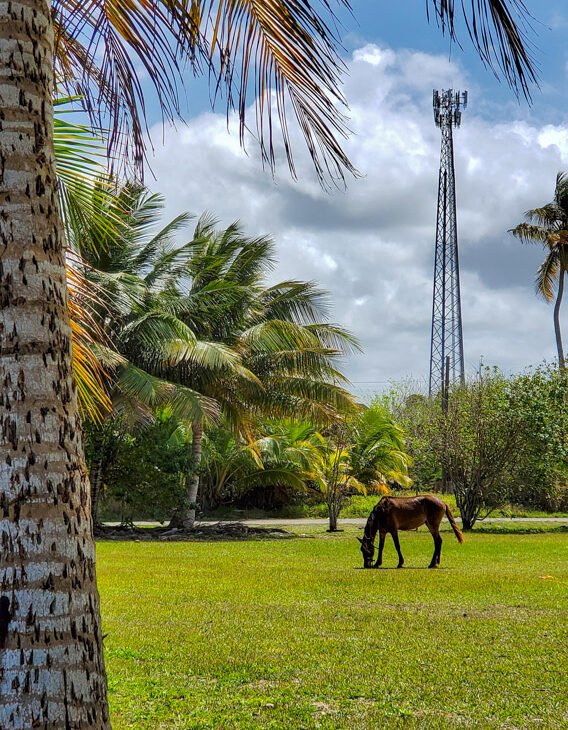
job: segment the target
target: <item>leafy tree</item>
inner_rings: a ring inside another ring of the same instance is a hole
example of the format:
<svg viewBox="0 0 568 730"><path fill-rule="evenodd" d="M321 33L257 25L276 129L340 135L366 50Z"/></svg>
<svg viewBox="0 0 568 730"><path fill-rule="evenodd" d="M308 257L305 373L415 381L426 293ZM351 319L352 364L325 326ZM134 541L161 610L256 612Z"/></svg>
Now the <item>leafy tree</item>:
<svg viewBox="0 0 568 730"><path fill-rule="evenodd" d="M438 405L432 411L432 420L430 424L430 435L432 446L450 482L462 520L463 529L470 530L479 518L488 512L503 500L503 483L522 443L518 414L511 408L507 380L498 373L487 370L471 382L451 390L447 413Z"/></svg>
<svg viewBox="0 0 568 730"><path fill-rule="evenodd" d="M381 397L379 402L383 405L402 429L405 435L405 444L406 450L411 456L412 461L410 472L414 487L418 491L438 491L443 488L442 477L442 469L437 452L432 446L433 434L433 425L436 421L439 402L421 393L418 383L404 382L394 386L389 393Z"/></svg>
<svg viewBox="0 0 568 730"><path fill-rule="evenodd" d="M164 377L179 382L217 403L227 424L247 439L258 416L307 418L316 423L329 422L354 407L353 398L341 384L346 380L335 365L345 352L358 347L356 340L344 329L327 321L327 295L310 282L286 281L267 287L264 279L274 264L274 242L268 237L248 238L237 223L218 231L213 219L203 216L196 226L193 237L183 248L187 256L186 264L178 272L177 292L185 289L183 296L171 299L172 312L194 331L200 341L213 343L234 355L239 366L222 372L204 368L198 363L184 362L165 369ZM184 528L191 528L195 518L205 421L195 418L192 422L192 450L196 470L191 478L185 507L180 512L179 521Z"/></svg>
<svg viewBox="0 0 568 730"><path fill-rule="evenodd" d="M168 405L178 418L186 419L217 416L217 404L180 383L175 384L162 378L161 373L166 366L189 359L205 367L230 366L235 358L213 344L199 342L191 328L173 314L170 307L169 278L184 265L184 252L176 249L173 237L190 220L187 214L180 215L160 229L158 224L164 201L158 194L151 195L142 186L133 183L118 185L106 177L89 186L89 205L80 216L70 216L68 231L70 248L80 257L84 278L103 294L91 303L91 318L98 330L105 332L105 346L98 346L97 352L106 365L108 385L112 397L113 409L107 418L109 424L101 423L98 439L102 448L92 454L90 465L92 516L97 526L98 501L114 457L118 455L116 444L105 444L110 433L126 437L128 424L133 420L149 423L156 408ZM88 194L82 181L82 199ZM112 424L123 423L117 430ZM101 219L107 221L103 227L100 223Z"/></svg>
<svg viewBox="0 0 568 730"><path fill-rule="evenodd" d="M376 485L395 484L403 488L411 486L412 482L408 475L408 469L412 464L412 460L407 452L406 435L402 427L393 418L378 397L368 408L362 410L356 417L349 420L349 436L352 443L351 456L352 469L358 480L369 487Z"/></svg>
<svg viewBox="0 0 568 730"><path fill-rule="evenodd" d="M351 460L351 444L349 443L348 430L346 424L337 424L328 431L327 438L323 439L320 447L321 459L318 478L314 481L324 495L328 510L329 525L328 532L334 532L338 530L338 517L348 497L356 492L363 494L368 493L365 485L358 481L353 474Z"/></svg>
<svg viewBox="0 0 568 730"><path fill-rule="evenodd" d="M285 419L262 422L255 426L255 438L247 441L224 427L208 428L205 434L200 484L201 498L209 507L216 507L222 502L235 504L252 499L256 495L262 495L262 506L273 505L278 495L287 502L296 494L307 492L313 479L317 477L321 456L319 449L320 438L312 424Z"/></svg>
<svg viewBox="0 0 568 730"><path fill-rule="evenodd" d="M565 360L560 321L560 311L564 289L565 274L568 269L568 175L564 173L557 173L554 200L541 207L530 210L525 214L527 221L516 226L510 231L523 242L541 243L547 250L547 256L539 268L536 281L537 292L548 302L552 301L556 287L556 297L554 309L554 327L560 373L565 373Z"/></svg>
<svg viewBox="0 0 568 730"><path fill-rule="evenodd" d="M549 366L542 366L534 370L513 377L509 384L509 410L515 413L515 420L521 433L522 447L518 449L516 456L511 465L506 484L508 501L548 510L568 509L568 380Z"/></svg>
<svg viewBox="0 0 568 730"><path fill-rule="evenodd" d="M165 408L159 410L152 423L138 423L125 430L123 419L113 419L105 423L105 430L98 429L87 442L91 449L96 449L98 457L101 450L111 447L116 451L105 465L105 477L107 485L104 504L113 511L119 511L122 524L131 526L133 520L142 517L163 520L169 519L184 491L184 477L190 467L191 454L184 434L169 410ZM114 440L100 438L108 435L115 435Z"/></svg>

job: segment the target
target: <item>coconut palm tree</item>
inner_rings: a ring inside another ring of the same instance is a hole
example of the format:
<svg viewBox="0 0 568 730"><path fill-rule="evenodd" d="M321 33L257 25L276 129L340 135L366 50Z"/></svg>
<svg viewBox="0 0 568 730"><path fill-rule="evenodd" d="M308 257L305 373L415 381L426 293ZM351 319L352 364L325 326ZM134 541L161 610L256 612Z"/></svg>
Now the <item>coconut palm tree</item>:
<svg viewBox="0 0 568 730"><path fill-rule="evenodd" d="M536 290L547 302L553 301L556 288L554 311L554 327L560 373L565 373L565 360L560 321L560 311L564 290L565 275L568 268L568 173L558 172L556 180L554 200L541 207L527 211L525 215L526 221L511 229L512 234L523 242L540 243L547 250L547 254L537 273Z"/></svg>
<svg viewBox="0 0 568 730"><path fill-rule="evenodd" d="M257 104L271 130L266 93L271 80L279 93L276 109L283 114L282 89L289 93L314 158L321 143L332 166L349 166L332 134L342 128L328 91L336 92L337 64L329 28L308 3L288 0L276 4L155 0L127 3L116 0L55 0L52 14L49 0L13 0L3 7L0 29L0 67L2 71L2 128L0 132L0 177L2 266L0 270L2 403L0 417L5 459L0 480L0 530L5 538L0 574L0 726L19 730L36 726L109 729L108 710L87 483L71 359L63 245L63 226L58 210L53 148L52 100L55 78L53 59L57 51L59 84L67 83L83 95L93 115L105 104L116 121L127 110L134 122L134 157L142 159L142 130L135 125L144 102L133 59L138 56L153 79L159 79L159 98L167 112L168 100L174 99L179 58L209 62L212 50L221 57L220 78L228 78L233 89L233 60L241 57L245 70L253 57L259 60L254 85L241 73L238 99L245 99L249 87L259 91ZM531 70L517 26L506 21L504 0L490 0L481 13L486 18L490 8L497 11L497 43L509 73L523 81ZM453 3L434 3L442 21L453 18ZM215 18L208 53L198 53L208 37L210 18ZM110 140L130 139L115 122ZM265 153L271 160L270 130L265 136ZM173 40L173 51L168 55L161 40ZM493 40L485 33L480 38L488 50Z"/></svg>
<svg viewBox="0 0 568 730"><path fill-rule="evenodd" d="M189 214L181 214L160 229L157 225L165 202L159 194L151 194L141 185L134 183L119 185L103 178L91 186L90 215L75 217L69 222L68 235L70 250L79 255L84 268L84 277L104 295L91 311L96 328L106 333L106 341L113 349L98 347L97 352L106 364L108 385L114 407L107 417L124 425L110 429L104 423L98 428L101 448L91 463L91 506L93 519L97 527L98 502L106 472L112 465L112 455L116 453L116 435L137 420L151 420L154 408L168 406L172 417L186 421L205 421L216 418L219 409L217 403L180 382L175 383L160 376L168 369L185 362L222 377L232 370L246 377L246 370L241 367L240 357L222 344L197 340L193 322L186 323L173 312L172 300L181 296L173 287L188 257L184 249L175 247L174 237L190 220ZM108 221L103 229L99 224L101 218ZM110 442L104 439L104 434L111 434Z"/></svg>
<svg viewBox="0 0 568 730"><path fill-rule="evenodd" d="M0 178L2 262L0 282L2 304L0 317L1 345L3 466L0 482L0 528L4 542L0 579L0 726L17 730L36 726L109 728L98 597L95 579L94 547L90 534L88 486L83 457L76 391L72 376L64 258L53 155L52 92L53 80L51 19L47 2L14 2L3 8L0 29L0 66L3 70L0 145L2 172Z"/></svg>
<svg viewBox="0 0 568 730"><path fill-rule="evenodd" d="M162 374L166 379L182 383L216 402L232 430L247 436L259 415L306 418L316 423L333 421L354 407L354 399L344 387L346 380L337 367L337 362L347 351L359 348L356 340L345 329L326 321L326 294L309 282L286 281L267 287L264 279L274 265L274 242L268 237L247 238L237 222L220 231L208 215L198 221L192 240L180 249L187 257L186 264L175 272L168 286L183 294L170 300L171 312L193 330L200 341L214 343L238 355L243 370L215 371L187 361L165 369ZM192 425L193 473L189 475L187 502L177 521L185 528L191 528L195 519L204 428L204 419L194 419Z"/></svg>

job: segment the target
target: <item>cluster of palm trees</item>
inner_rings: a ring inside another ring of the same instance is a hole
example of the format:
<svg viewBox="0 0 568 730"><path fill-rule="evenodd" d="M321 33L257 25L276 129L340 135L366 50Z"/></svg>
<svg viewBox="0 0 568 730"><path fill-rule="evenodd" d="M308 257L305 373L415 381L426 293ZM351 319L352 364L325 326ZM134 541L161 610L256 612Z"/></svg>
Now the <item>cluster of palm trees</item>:
<svg viewBox="0 0 568 730"><path fill-rule="evenodd" d="M70 226L69 246L81 263L83 276L99 294L98 301L87 302L91 320L106 338L95 347L105 368L113 411L150 417L154 408L167 406L178 420L190 425L194 470L188 477L186 508L179 518L183 527L191 527L195 514L204 427L220 420L243 439L253 440L253 426L260 415L306 417L317 423L331 422L357 407L337 364L344 354L358 345L351 333L327 320L327 296L311 282L283 281L268 286L266 276L274 266L274 243L269 237L247 237L237 223L220 230L211 216L200 217L187 243L176 242L176 235L182 235L190 217L184 213L161 228L157 226L164 201L133 182L115 186L107 179L92 186L92 216ZM93 475L101 474L96 463ZM102 229L99 219L107 222Z"/></svg>
<svg viewBox="0 0 568 730"><path fill-rule="evenodd" d="M186 474L186 495L176 514L175 525L190 529L195 519L200 480L212 502L229 481L233 490L246 477L249 488L265 485L306 488L307 483L327 495L334 526L345 493L391 480L405 483L408 463L401 433L387 416L371 410L365 415L348 390L338 364L348 351L359 348L356 340L347 330L328 321L328 297L314 283L292 280L269 284L265 281L274 265L274 243L269 237L247 237L237 222L221 230L210 216L201 216L185 244L177 239L185 234L191 216L183 213L162 227L158 225L165 201L136 183L118 184L108 177L92 184L88 212L79 219L69 216L68 242L74 264L91 288L85 305L92 328L105 336L90 345L102 364L111 407L90 413L93 421L102 420L91 465L92 513L97 518L99 496L117 444L103 442L105 432L115 441L117 433L106 430L104 420L119 418L126 424L152 419L157 409L167 409L175 427L190 431L191 467ZM215 484L202 453L209 454L207 429L230 431L223 478ZM231 472L230 463L239 463L238 474ZM343 439L334 438L341 423Z"/></svg>

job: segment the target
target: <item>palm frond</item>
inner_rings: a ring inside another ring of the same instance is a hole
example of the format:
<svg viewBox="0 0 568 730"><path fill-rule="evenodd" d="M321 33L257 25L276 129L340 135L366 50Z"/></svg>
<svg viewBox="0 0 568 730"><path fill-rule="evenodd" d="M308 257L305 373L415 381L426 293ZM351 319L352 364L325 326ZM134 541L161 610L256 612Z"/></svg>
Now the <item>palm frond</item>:
<svg viewBox="0 0 568 730"><path fill-rule="evenodd" d="M344 355L358 352L362 352L362 347L357 337L345 328L337 324L327 323L316 323L312 324L306 324L305 327L310 333L315 334L318 340L323 346L339 352Z"/></svg>
<svg viewBox="0 0 568 730"><path fill-rule="evenodd" d="M73 371L77 388L79 405L82 415L99 424L108 412L113 408L107 391L108 377L97 357L96 345L105 341L105 337L98 326L90 311L90 307L98 303L97 292L90 287L80 270L77 257L67 257L66 272L68 292L68 308L70 319L72 346L72 357Z"/></svg>
<svg viewBox="0 0 568 730"><path fill-rule="evenodd" d="M183 71L186 63L199 68L198 53L202 63L207 57L204 38L197 27L193 4L182 0L141 0L137 2L124 2L117 0L54 0L52 5L55 31L55 45L59 83L73 94L81 94L84 106L95 126L104 127L102 113L109 114L109 152L130 153L141 170L145 152L146 108L140 73L145 73L153 86L164 117L171 120L180 116L178 88L183 85Z"/></svg>
<svg viewBox="0 0 568 730"><path fill-rule="evenodd" d="M329 293L319 288L314 282L308 282L292 280L287 280L267 288L262 292L262 299L265 309L263 315L266 319L276 319L289 320L299 324L303 324L326 319L330 308Z"/></svg>
<svg viewBox="0 0 568 730"><path fill-rule="evenodd" d="M462 1L460 5L469 35L484 64L498 76L500 72L517 94L521 93L530 100L530 87L537 84L537 68L531 51L528 33L532 30L530 13L523 0L471 0L469 10L466 2ZM433 7L436 19L443 32L447 31L451 39L457 41L456 22L455 23L456 5L455 0L430 0Z"/></svg>
<svg viewBox="0 0 568 730"><path fill-rule="evenodd" d="M243 345L252 356L296 349L307 349L320 347L316 335L311 333L305 328L294 323L281 320L268 320L249 328L240 338Z"/></svg>
<svg viewBox="0 0 568 730"><path fill-rule="evenodd" d="M246 480L243 480L246 487L247 491L255 487L282 486L288 487L297 491L304 491L307 489L306 480L291 469L281 468L267 468L251 472L246 475ZM237 480L237 488L241 483Z"/></svg>
<svg viewBox="0 0 568 730"><path fill-rule="evenodd" d="M90 127L71 121L75 111L69 107L74 98L61 97L54 100L54 147L60 204L67 242L71 245L75 234L78 230L84 230L89 226L95 228L99 237L103 237L111 232L119 219L114 210L107 210L104 215L98 215L96 201L93 195L93 189L96 180L100 180L105 173L107 160L103 140ZM110 187L114 186L110 178L106 183Z"/></svg>
<svg viewBox="0 0 568 730"><path fill-rule="evenodd" d="M183 346L193 348L197 345L197 340L192 330L183 322L177 318L161 311L149 310L132 321L124 325L121 330L121 339L126 343L136 340L152 351L163 353L169 342L174 341L178 342L180 348Z"/></svg>
<svg viewBox="0 0 568 730"><path fill-rule="evenodd" d="M254 0L200 0L203 17L207 17L206 33L211 33L211 57L214 63L219 57L219 78L227 87L229 104L233 103L232 91L236 89L236 103L241 123L241 140L244 141L247 102L252 89L256 100L256 126L262 157L272 168L276 162L273 142L274 116L278 118L291 174L296 175L288 128L287 105L288 98L319 177L343 180L345 172L357 173L336 139L347 136L346 119L338 108L346 104L338 89L344 66L336 51L337 39L331 24L336 22L328 2L320 5L330 16L330 25L326 23L311 3L300 0L281 0L261 3Z"/></svg>
<svg viewBox="0 0 568 730"><path fill-rule="evenodd" d="M535 282L535 291L542 296L545 300L550 302L554 297L556 285L560 271L560 259L557 250L553 249L540 266L537 272L537 276Z"/></svg>
<svg viewBox="0 0 568 730"><path fill-rule="evenodd" d="M119 373L116 383L117 389L131 400L137 401L152 409L161 406L168 405L171 409L173 416L185 421L200 421L208 419L217 419L219 412L218 405L212 400L184 386L179 386L154 376L130 363Z"/></svg>

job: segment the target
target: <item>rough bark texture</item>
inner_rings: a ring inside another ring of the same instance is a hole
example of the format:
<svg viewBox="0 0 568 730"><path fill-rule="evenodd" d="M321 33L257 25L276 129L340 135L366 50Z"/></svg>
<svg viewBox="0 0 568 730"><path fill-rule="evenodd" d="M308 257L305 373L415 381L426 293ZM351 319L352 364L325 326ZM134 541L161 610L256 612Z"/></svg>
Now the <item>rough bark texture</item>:
<svg viewBox="0 0 568 730"><path fill-rule="evenodd" d="M329 532L333 532L337 531L338 511L335 506L329 505L328 508L329 527L328 530Z"/></svg>
<svg viewBox="0 0 568 730"><path fill-rule="evenodd" d="M106 730L109 725L89 502L89 495L71 367L61 229L57 206L52 147L52 39L48 0L0 0L0 440L0 537L2 553L0 565L0 727L14 730L91 728Z"/></svg>
<svg viewBox="0 0 568 730"><path fill-rule="evenodd" d="M89 479L91 491L91 518L93 526L93 530L95 533L98 526L99 526L98 511L103 482L103 472L104 470L102 457L98 457L93 460L89 474Z"/></svg>

